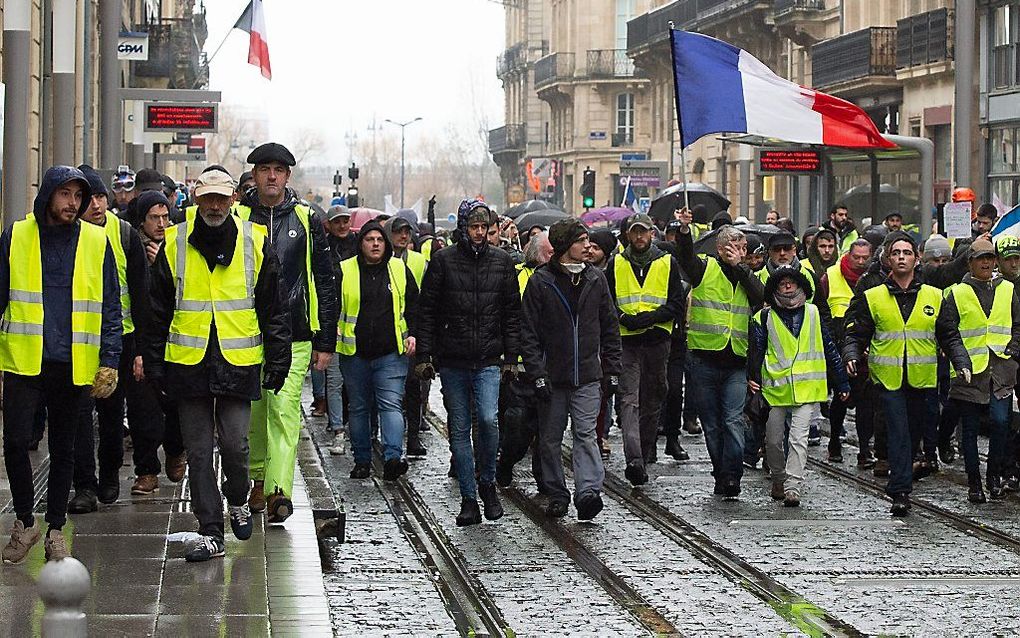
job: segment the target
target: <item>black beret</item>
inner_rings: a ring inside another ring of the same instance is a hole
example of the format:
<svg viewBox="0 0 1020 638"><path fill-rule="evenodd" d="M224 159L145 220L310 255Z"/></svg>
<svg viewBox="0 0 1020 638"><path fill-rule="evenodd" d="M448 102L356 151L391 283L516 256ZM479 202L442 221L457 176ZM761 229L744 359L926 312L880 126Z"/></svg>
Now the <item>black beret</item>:
<svg viewBox="0 0 1020 638"><path fill-rule="evenodd" d="M246 162L253 165L266 164L273 162L277 162L283 165L291 167L295 166L296 160L290 151L283 145L276 143L266 143L259 146L252 151L247 158Z"/></svg>

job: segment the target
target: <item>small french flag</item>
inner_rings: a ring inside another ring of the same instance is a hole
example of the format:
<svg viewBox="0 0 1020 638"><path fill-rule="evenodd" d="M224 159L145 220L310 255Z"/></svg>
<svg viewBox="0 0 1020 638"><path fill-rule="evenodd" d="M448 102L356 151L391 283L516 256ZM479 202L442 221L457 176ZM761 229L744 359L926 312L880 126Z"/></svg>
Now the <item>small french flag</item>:
<svg viewBox="0 0 1020 638"><path fill-rule="evenodd" d="M716 133L745 133L797 143L857 148L892 148L896 145L883 138L871 118L860 108L849 102L796 84L780 77L749 53L723 41L702 34L670 29L679 125L682 145L686 147L705 135Z"/></svg>
<svg viewBox="0 0 1020 638"><path fill-rule="evenodd" d="M251 0L233 27L249 33L249 42L248 63L260 68L261 74L266 78L271 80L272 75L268 47L268 39L263 4L263 0Z"/></svg>

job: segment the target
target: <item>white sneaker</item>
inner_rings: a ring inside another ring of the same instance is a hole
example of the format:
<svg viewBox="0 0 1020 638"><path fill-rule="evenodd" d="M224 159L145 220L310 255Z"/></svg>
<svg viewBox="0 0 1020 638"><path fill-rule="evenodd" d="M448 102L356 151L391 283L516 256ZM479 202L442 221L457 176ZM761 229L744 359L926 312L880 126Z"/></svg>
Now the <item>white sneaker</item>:
<svg viewBox="0 0 1020 638"><path fill-rule="evenodd" d="M332 455L345 455L346 449L344 435L342 432L337 432L334 436L331 444L328 449L329 453Z"/></svg>

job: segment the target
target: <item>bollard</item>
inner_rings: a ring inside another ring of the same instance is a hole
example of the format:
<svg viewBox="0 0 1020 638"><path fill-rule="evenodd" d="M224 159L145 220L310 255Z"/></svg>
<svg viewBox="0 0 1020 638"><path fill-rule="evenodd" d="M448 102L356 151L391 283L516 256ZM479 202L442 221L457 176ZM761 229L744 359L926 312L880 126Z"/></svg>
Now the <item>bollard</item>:
<svg viewBox="0 0 1020 638"><path fill-rule="evenodd" d="M47 562L40 572L38 583L38 590L45 607L41 629L43 638L84 638L87 634L87 620L83 607L90 588L90 576L86 567L72 556L61 560Z"/></svg>

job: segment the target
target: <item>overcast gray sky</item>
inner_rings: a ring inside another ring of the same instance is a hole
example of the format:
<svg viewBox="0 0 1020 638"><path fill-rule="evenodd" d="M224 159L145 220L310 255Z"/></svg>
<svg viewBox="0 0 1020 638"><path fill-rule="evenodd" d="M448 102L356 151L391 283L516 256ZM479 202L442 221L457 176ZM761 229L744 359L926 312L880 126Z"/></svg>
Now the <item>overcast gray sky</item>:
<svg viewBox="0 0 1020 638"><path fill-rule="evenodd" d="M247 36L235 29L211 63L210 88L223 92L223 102L261 110L269 121L272 136L283 142L293 138L296 130L306 126L320 130L330 148L320 163L346 162L345 133L350 130L359 137L368 136L373 117L380 126L385 118L404 121L420 116L425 120L408 128L408 146L412 149L415 130L439 133L451 123L474 135L473 110L482 108L494 128L503 121L503 93L495 71L495 57L504 49L504 10L500 4L487 0L264 0L273 78L270 82L261 77L258 68L247 64ZM212 55L249 0L215 0L206 2L209 33L205 51Z"/></svg>

